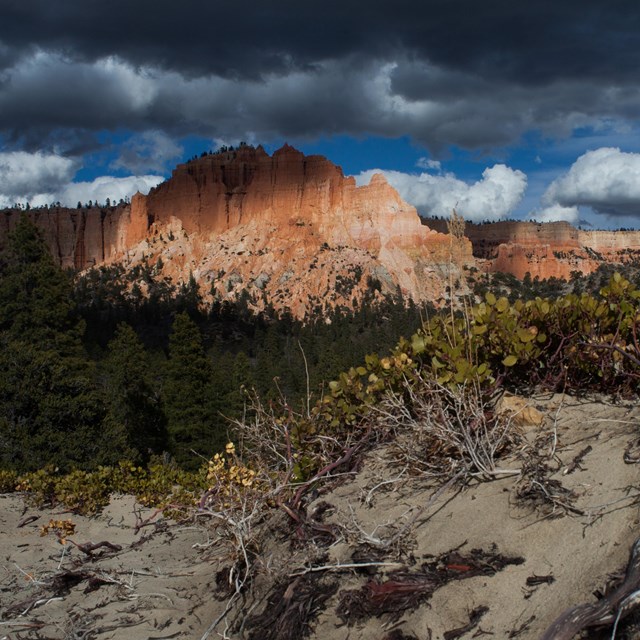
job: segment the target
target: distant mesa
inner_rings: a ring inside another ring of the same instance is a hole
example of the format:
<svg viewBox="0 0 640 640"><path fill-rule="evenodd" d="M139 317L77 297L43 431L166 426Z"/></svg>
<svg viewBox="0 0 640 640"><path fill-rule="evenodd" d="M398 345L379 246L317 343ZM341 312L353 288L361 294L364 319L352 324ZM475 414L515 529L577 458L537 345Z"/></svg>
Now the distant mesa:
<svg viewBox="0 0 640 640"><path fill-rule="evenodd" d="M574 270L586 275L594 271L603 263L622 263L640 259L640 231L582 231L565 222L537 223L533 222L504 221L484 224L466 223L465 235L472 242L474 259L485 271L509 273L522 280L526 273L541 279L552 277L568 280ZM446 221L429 219L424 223L441 232L446 230Z"/></svg>
<svg viewBox="0 0 640 640"><path fill-rule="evenodd" d="M193 274L207 300L247 298L257 310L268 304L299 317L335 306L351 307L365 296L399 292L417 302L438 302L463 283L462 270L466 265L489 271L506 271L521 278L526 274L569 278L571 271L591 272L603 261L622 261L640 253L640 232L581 232L566 223L545 224L509 222L466 226L466 238L456 239L447 234L446 220L430 220L423 225L414 207L405 202L380 173L373 176L369 184L358 188L353 177L345 177L340 167L319 155L307 156L287 144L270 155L260 146L243 145L200 156L176 167L170 178L144 195L138 193L127 203L112 207L30 209L27 213L42 230L55 258L63 265L82 270L96 265L120 263L128 270L143 262L161 266L162 274L183 283ZM0 239L1 243L21 212L10 208L1 218Z"/></svg>

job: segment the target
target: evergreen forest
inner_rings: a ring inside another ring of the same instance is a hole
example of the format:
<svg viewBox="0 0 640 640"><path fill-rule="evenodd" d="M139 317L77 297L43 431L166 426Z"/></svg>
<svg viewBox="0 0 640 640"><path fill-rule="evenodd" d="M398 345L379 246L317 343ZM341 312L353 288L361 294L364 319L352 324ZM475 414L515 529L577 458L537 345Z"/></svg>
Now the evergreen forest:
<svg viewBox="0 0 640 640"><path fill-rule="evenodd" d="M323 394L327 382L363 359L368 352L388 352L401 336L410 336L430 311L393 296L375 309L369 299L356 310L338 309L330 315L306 323L269 311L256 316L245 301L217 303L206 309L194 280L176 288L146 264L126 274L120 266L100 267L80 275L60 269L55 263L37 228L23 216L0 257L0 468L21 472L50 467L64 473L73 469L89 470L127 460L144 465L156 455L175 461L182 468L193 469L225 447L230 420L242 416L250 389L266 401L284 400L296 407Z"/></svg>

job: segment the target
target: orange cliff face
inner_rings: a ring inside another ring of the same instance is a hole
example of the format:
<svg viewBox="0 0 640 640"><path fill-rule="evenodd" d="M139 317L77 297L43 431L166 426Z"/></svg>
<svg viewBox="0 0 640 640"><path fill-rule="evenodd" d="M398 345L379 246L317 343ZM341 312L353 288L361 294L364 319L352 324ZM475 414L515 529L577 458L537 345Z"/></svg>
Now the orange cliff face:
<svg viewBox="0 0 640 640"><path fill-rule="evenodd" d="M97 265L119 263L130 269L145 261L179 284L195 276L206 299L237 299L243 295L256 310L269 305L300 317L338 305L350 307L370 290L401 294L416 301L437 302L446 297L448 287L460 281L459 293L464 293L463 266L511 273L518 276L569 278L572 271L591 273L602 261L619 262L640 257L640 232L579 231L567 223L500 222L480 225L467 223L463 240L453 242L444 220L431 220L422 225L415 209L402 200L381 174L373 176L369 185L358 187L352 177L345 177L341 169L321 156L307 156L287 145L270 156L261 148L247 147L205 156L176 167L171 178L146 195L136 194L130 204L111 207L33 209L25 213L41 228L55 258L64 266L82 269ZM0 246L23 211L5 209L0 218Z"/></svg>
<svg viewBox="0 0 640 640"><path fill-rule="evenodd" d="M531 222L501 222L492 224L470 227L469 236L478 248L474 253L477 257L486 259L490 271L510 273L521 279L528 273L533 277L543 279L551 277L568 279L572 271L587 273L594 271L599 264L580 243L578 230L566 222L556 222L543 224Z"/></svg>
<svg viewBox="0 0 640 640"><path fill-rule="evenodd" d="M344 176L340 168L321 156L306 156L286 144L271 157L261 148L243 147L235 151L210 155L176 167L170 180L153 189L147 197L135 196L132 218L165 224L173 218L178 218L187 234L199 233L204 237L216 237L239 226L253 223L285 230L292 226L313 228L316 235L331 243L355 242L360 247L378 250L393 238L398 245L415 246L428 238L429 232L421 224L414 208L403 201L382 175L375 175L369 186L357 187L353 178Z"/></svg>
<svg viewBox="0 0 640 640"><path fill-rule="evenodd" d="M415 209L402 200L381 174L373 177L369 185L358 187L353 177L345 177L341 169L321 156L307 156L287 145L270 156L263 149L244 146L232 151L207 155L176 167L171 178L145 195L136 194L129 205L105 208L31 210L28 214L40 226L53 253L62 265L81 269L105 263L121 263L129 269L144 261L152 265L162 265L161 272L177 283L187 281L192 273L207 299L234 299L245 295L257 310L268 304L279 310L289 309L297 317L338 305L350 307L372 288L382 293L400 293L417 301L439 301L453 280L460 280L462 265L472 263L471 244L466 240L453 244L449 237L422 225ZM0 243L22 212L5 211L4 229L0 229Z"/></svg>
<svg viewBox="0 0 640 640"><path fill-rule="evenodd" d="M621 263L640 257L640 231L581 231L566 222L543 223L506 221L481 224L466 223L465 234L472 244L474 257L485 271L510 273L521 279L528 273L533 277L569 279L573 270L585 274L594 272L602 262ZM446 220L427 220L428 225L440 230L446 229Z"/></svg>
<svg viewBox="0 0 640 640"><path fill-rule="evenodd" d="M17 223L21 215L26 215L38 226L54 258L62 267L82 270L115 259L124 253L131 239L131 209L127 204L110 207L84 207L75 209L60 207L39 208L26 211L15 209L6 209L0 213L0 246L4 245L9 233ZM141 241L142 235L136 241Z"/></svg>
<svg viewBox="0 0 640 640"><path fill-rule="evenodd" d="M352 306L372 283L386 293L401 292L417 301L436 301L443 296L452 271L458 280L461 264L472 262L470 243L463 241L452 263L449 238L422 225L415 208L405 203L381 175L374 176L368 186L357 187L353 178L344 176L340 168L320 156L307 156L286 145L270 157L262 148L244 147L234 151L205 156L177 167L170 179L145 195L132 198L128 262L132 265L144 258L153 262L162 257L163 273L177 280L186 280L192 272L204 292L218 298L235 298L246 290L257 309L270 302L276 309L289 308L297 317L335 305ZM145 236L144 224L150 225Z"/></svg>

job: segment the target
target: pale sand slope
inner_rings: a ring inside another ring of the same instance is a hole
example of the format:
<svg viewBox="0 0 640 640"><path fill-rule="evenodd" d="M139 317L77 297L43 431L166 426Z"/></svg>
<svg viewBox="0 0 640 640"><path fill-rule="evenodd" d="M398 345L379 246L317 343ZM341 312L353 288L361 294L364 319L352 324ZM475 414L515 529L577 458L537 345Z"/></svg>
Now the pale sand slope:
<svg viewBox="0 0 640 640"><path fill-rule="evenodd" d="M318 592L332 584L334 593L321 605L307 637L349 640L413 637L436 640L468 623L471 610L488 607L477 626L459 637L520 638L538 638L563 609L581 602L595 602L594 591L605 589L609 575L624 569L632 543L640 536L638 466L622 462L626 446L640 436L640 407L635 402L537 396L529 402L546 416L542 426L523 426L525 438L514 456L501 462L502 468L519 469L530 454L536 437L541 451L555 450L555 478L576 497L559 499L577 512L567 512L562 505L533 505L517 497L526 483L517 476L452 488L433 499L437 486L412 478L373 487L397 477L401 469L388 463L388 449L371 452L355 475L309 505L309 514L323 501L331 505L323 522L341 524L343 535L327 548L290 543L293 528L282 513L274 513L256 530L260 549L253 589L228 616L209 637L262 638L267 635L248 618L275 608L266 599L275 582L296 583L288 592L295 598L301 584L289 575L308 566L354 563L354 552L366 534L385 542L411 518L415 519L381 561L400 563L405 572L420 572L424 563L459 546L462 559L450 556L439 564L449 566L447 575L464 578L472 548L525 560L505 567L497 573L449 581L412 610L357 619L344 603L346 591L361 589L373 576L347 569L313 572ZM216 573L229 565L230 547L217 539L210 522L203 518L194 524L146 527L136 534L132 498L116 497L100 517L88 518L25 507L19 495L0 496L0 638L145 639L199 638L225 608L225 597L216 584ZM39 537L39 527L51 518L71 518L78 526L73 538L77 543L106 541L123 546L119 553L99 548L91 559L69 544L63 548L53 535ZM527 588L526 580L533 576L553 576L554 581ZM566 473L573 459L590 444L591 448L575 471ZM80 582L61 589L60 576L75 572ZM383 582L396 567L378 567L376 581ZM37 514L38 520L19 528L20 520ZM617 638L640 637L627 627ZM375 559L360 549L357 562ZM269 626L272 638L289 637ZM339 607L347 624L336 614Z"/></svg>

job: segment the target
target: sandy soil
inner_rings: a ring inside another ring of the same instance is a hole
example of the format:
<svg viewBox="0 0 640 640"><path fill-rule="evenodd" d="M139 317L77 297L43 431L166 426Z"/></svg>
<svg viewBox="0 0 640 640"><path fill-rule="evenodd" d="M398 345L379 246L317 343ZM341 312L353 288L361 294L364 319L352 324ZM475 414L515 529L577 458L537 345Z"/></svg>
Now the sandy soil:
<svg viewBox="0 0 640 640"><path fill-rule="evenodd" d="M218 537L210 520L202 518L185 525L157 520L137 532L134 499L117 495L101 515L91 518L27 507L19 495L0 495L0 638L147 639L220 637L253 639L306 637L336 640L446 639L479 637L537 639L569 605L594 601L613 577L625 569L632 543L640 536L638 466L622 461L628 446L640 438L640 405L630 402L553 396L531 398L521 416L522 442L501 467L528 472L491 481L452 485L445 489L389 464L389 451L383 448L368 454L359 471L308 505L308 513L340 532L335 540L304 545L296 541L291 524L282 512L273 512L256 525L253 581L214 630L211 626L223 613L233 590L226 579L233 558L233 546ZM99 547L89 555L72 544L61 545L55 535L40 536L40 527L52 519L71 519L77 527L71 539L78 544L107 541L122 548ZM384 591L391 584L403 584L403 597L395 600ZM619 628L618 638L640 637L631 623ZM294 609L297 616L285 622L281 611ZM377 566L354 568L337 566L378 562Z"/></svg>

